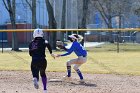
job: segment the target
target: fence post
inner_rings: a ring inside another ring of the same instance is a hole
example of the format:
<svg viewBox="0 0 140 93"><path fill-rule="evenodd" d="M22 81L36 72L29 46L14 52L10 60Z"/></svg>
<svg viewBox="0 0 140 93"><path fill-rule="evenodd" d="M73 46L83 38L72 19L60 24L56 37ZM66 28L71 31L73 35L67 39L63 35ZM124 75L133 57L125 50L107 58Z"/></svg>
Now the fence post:
<svg viewBox="0 0 140 93"><path fill-rule="evenodd" d="M120 31L118 31L117 40L117 53L121 52L120 51L120 47L119 45L120 39Z"/></svg>
<svg viewBox="0 0 140 93"><path fill-rule="evenodd" d="M3 52L3 31L2 33L2 54Z"/></svg>

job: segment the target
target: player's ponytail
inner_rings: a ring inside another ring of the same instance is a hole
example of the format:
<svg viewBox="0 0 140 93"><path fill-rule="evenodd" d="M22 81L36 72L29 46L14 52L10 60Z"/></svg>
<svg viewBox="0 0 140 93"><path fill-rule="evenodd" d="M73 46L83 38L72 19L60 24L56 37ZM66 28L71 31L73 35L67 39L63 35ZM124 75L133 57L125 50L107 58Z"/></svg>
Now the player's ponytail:
<svg viewBox="0 0 140 93"><path fill-rule="evenodd" d="M77 42L81 42L83 39L84 38L80 35L76 34L73 35L77 38Z"/></svg>
<svg viewBox="0 0 140 93"><path fill-rule="evenodd" d="M78 36L78 42L82 42L83 38L83 36L79 35Z"/></svg>

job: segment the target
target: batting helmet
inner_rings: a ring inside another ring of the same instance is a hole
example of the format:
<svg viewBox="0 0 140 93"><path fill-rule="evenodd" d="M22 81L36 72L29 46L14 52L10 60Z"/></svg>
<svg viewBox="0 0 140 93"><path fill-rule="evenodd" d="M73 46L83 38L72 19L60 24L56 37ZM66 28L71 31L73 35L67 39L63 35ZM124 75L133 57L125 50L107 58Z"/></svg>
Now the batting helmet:
<svg viewBox="0 0 140 93"><path fill-rule="evenodd" d="M35 29L33 33L33 36L34 38L39 37L43 37L44 35L42 29L38 29L40 28L36 29Z"/></svg>

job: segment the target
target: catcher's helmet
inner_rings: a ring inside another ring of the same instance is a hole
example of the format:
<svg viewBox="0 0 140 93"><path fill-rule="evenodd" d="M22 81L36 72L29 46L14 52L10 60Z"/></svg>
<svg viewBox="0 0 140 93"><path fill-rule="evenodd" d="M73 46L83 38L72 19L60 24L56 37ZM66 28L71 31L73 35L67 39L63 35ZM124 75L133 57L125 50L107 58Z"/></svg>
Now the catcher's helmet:
<svg viewBox="0 0 140 93"><path fill-rule="evenodd" d="M43 37L44 35L42 29L38 29L40 28L36 29L35 29L33 33L33 36L34 38L39 37Z"/></svg>

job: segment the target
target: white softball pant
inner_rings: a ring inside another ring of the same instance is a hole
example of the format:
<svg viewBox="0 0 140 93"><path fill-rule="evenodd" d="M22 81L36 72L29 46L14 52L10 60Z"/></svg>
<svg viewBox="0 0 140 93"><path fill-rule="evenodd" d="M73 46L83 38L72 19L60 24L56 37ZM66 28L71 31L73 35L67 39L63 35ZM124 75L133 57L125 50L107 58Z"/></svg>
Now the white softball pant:
<svg viewBox="0 0 140 93"><path fill-rule="evenodd" d="M67 60L67 66L71 66L73 63L74 65L73 69L75 70L79 70L78 69L81 65L87 61L87 57L79 56L78 58L69 60L68 62Z"/></svg>

